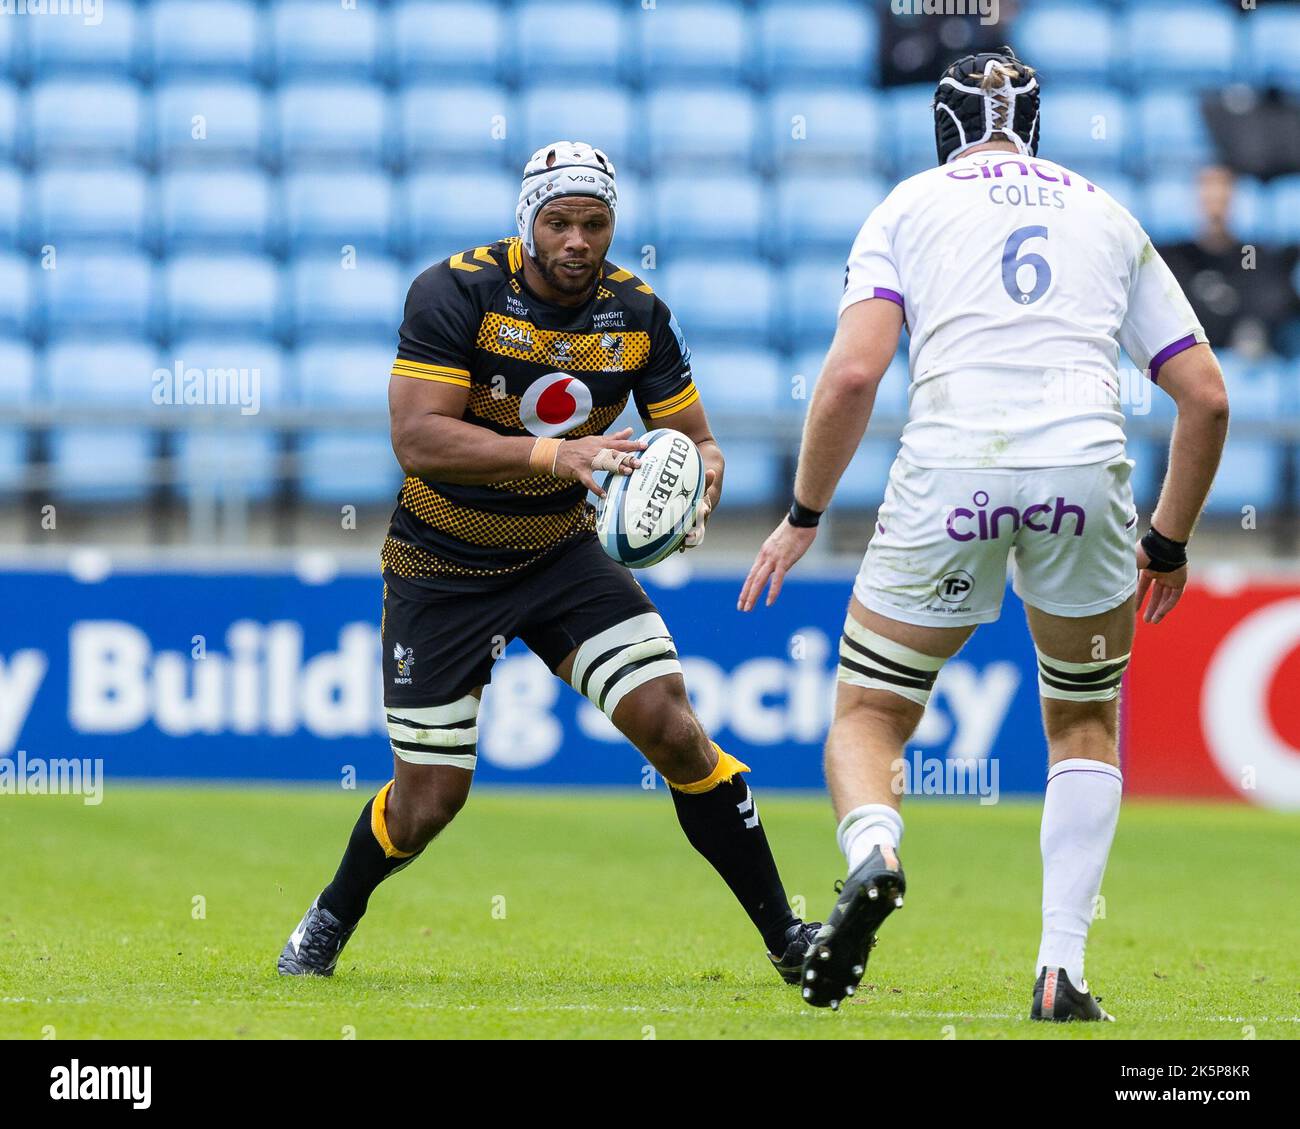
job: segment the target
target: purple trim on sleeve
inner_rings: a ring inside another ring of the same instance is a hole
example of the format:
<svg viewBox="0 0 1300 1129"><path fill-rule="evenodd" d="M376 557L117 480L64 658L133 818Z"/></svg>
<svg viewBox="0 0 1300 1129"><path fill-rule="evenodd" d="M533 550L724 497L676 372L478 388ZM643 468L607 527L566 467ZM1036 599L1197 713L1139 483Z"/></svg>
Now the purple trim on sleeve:
<svg viewBox="0 0 1300 1129"><path fill-rule="evenodd" d="M1188 335L1162 348L1151 360L1149 366L1150 378L1154 382L1158 382L1158 373L1163 364L1172 357L1198 343L1195 335Z"/></svg>
<svg viewBox="0 0 1300 1129"><path fill-rule="evenodd" d="M904 301L902 296L898 292L882 287L873 287L873 298L879 298L886 299L904 307Z"/></svg>

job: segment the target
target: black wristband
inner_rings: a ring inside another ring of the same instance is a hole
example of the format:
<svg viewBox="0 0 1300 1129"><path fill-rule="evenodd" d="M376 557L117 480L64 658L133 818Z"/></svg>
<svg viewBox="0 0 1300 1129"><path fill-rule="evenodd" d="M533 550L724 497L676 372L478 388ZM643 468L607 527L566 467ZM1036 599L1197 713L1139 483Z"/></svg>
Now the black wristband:
<svg viewBox="0 0 1300 1129"><path fill-rule="evenodd" d="M1148 570L1155 572L1172 572L1187 564L1186 547L1187 543L1175 541L1160 533L1152 526L1139 542L1149 558Z"/></svg>
<svg viewBox="0 0 1300 1129"><path fill-rule="evenodd" d="M817 511L804 506L796 499L792 502L787 519L792 526L803 528L816 527L824 511Z"/></svg>

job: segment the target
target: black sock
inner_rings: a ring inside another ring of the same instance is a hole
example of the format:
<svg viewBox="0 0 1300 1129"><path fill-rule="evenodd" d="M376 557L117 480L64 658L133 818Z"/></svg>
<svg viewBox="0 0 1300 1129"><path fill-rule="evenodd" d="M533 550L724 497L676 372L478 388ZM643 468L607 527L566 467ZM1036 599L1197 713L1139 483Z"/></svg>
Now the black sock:
<svg viewBox="0 0 1300 1129"><path fill-rule="evenodd" d="M346 924L355 924L365 912L370 895L384 879L415 859L419 853L402 857L387 857L372 831L372 798L364 806L332 882L320 894L319 903Z"/></svg>
<svg viewBox="0 0 1300 1129"><path fill-rule="evenodd" d="M791 910L750 791L740 773L707 792L690 794L670 788L679 821L690 843L720 874L762 935L768 950L779 955L783 952L785 933L798 920Z"/></svg>

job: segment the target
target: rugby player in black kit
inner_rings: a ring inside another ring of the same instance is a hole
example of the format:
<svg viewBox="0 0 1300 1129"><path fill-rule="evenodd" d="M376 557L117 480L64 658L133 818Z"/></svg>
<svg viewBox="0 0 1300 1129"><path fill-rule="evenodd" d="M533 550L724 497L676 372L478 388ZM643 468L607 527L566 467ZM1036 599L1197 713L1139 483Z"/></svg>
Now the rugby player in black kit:
<svg viewBox="0 0 1300 1129"><path fill-rule="evenodd" d="M279 955L282 975L329 975L380 881L410 864L455 816L467 799L476 762L476 722L480 696L505 641L519 637L560 677L598 706L666 779L687 840L720 874L760 932L774 967L792 984L817 927L792 914L741 764L710 740L691 709L670 632L638 582L600 549L586 495L603 471L630 473L640 447L628 430L604 436L632 396L643 421L680 430L698 444L706 469L706 505L686 544L697 545L722 486L723 461L692 380L688 350L669 308L638 277L605 261L618 210L613 165L601 151L564 140L538 150L526 165L517 212L519 236L460 252L422 273L410 288L389 390L393 447L406 476L382 552L384 701L394 758L394 779L364 806L334 878L313 903Z"/></svg>

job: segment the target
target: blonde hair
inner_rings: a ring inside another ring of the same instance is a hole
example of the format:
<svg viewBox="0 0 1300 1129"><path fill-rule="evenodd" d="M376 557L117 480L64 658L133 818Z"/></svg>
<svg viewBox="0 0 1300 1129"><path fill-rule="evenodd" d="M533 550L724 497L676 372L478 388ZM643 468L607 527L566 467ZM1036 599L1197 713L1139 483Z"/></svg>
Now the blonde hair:
<svg viewBox="0 0 1300 1129"><path fill-rule="evenodd" d="M981 75L972 75L971 79L978 77L981 91L991 95L991 127L993 136L1001 133L1006 140L1011 140L1012 125L1011 120L1011 100L1002 90L1004 85L1017 79L1032 77L1034 69L1018 62L1016 64L994 63Z"/></svg>

